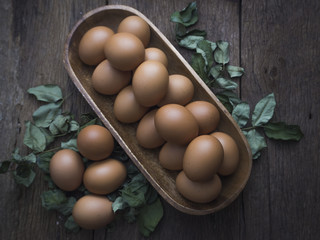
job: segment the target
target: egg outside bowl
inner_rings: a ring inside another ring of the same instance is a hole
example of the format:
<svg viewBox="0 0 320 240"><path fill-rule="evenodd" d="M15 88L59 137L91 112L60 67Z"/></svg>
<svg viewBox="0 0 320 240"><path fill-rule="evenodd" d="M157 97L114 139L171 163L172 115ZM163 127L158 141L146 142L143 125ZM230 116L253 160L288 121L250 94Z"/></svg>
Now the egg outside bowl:
<svg viewBox="0 0 320 240"><path fill-rule="evenodd" d="M138 168L152 185L165 200L174 207L184 213L195 215L203 215L213 213L222 209L227 206L236 199L245 186L250 175L252 164L252 158L250 148L245 138L240 129L229 113L217 98L196 73L181 55L168 40L150 20L141 13L135 9L127 6L117 5L108 5L93 10L84 15L77 23L71 31L65 44L65 49L63 62L68 73L72 81L101 120ZM169 74L181 74L190 78L194 85L195 89L193 100L202 100L210 102L216 106L220 112L221 119L217 130L227 133L235 139L239 148L240 156L240 163L235 173L227 177L222 177L222 190L218 198L211 202L204 204L195 203L188 200L178 193L175 184L175 179L178 172L167 171L159 165L158 154L160 149L152 150L148 150L138 145L135 135L137 124L122 124L115 117L113 113L113 104L116 96L105 96L98 93L93 89L91 82L91 76L95 67L86 65L80 61L78 52L79 42L86 31L95 26L104 25L116 31L118 25L122 19L131 15L136 15L142 18L149 24L151 32L150 47L156 47L162 49L167 55L169 64L168 69Z"/></svg>

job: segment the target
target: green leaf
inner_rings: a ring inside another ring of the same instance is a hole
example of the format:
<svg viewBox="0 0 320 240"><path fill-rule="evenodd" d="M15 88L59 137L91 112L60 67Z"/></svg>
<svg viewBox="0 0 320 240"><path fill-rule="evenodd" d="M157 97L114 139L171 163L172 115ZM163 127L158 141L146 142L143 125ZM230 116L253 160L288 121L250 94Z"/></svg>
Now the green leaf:
<svg viewBox="0 0 320 240"><path fill-rule="evenodd" d="M252 125L255 126L261 126L269 121L272 117L274 113L274 109L276 105L275 97L273 92L262 99L256 104L252 117Z"/></svg>
<svg viewBox="0 0 320 240"><path fill-rule="evenodd" d="M40 106L33 114L33 119L36 126L46 128L47 126L48 128L50 124L55 118L55 117L61 113L61 108L62 101L55 103L51 103Z"/></svg>
<svg viewBox="0 0 320 240"><path fill-rule="evenodd" d="M149 205L144 206L141 210L138 217L138 225L140 233L146 237L149 237L151 232L153 232L163 216L163 208L160 199L158 198L155 202Z"/></svg>
<svg viewBox="0 0 320 240"><path fill-rule="evenodd" d="M36 163L36 155L34 153L30 153L30 154L24 157L23 156L23 160L28 162L31 163Z"/></svg>
<svg viewBox="0 0 320 240"><path fill-rule="evenodd" d="M71 119L71 116L69 115L57 115L54 120L53 120L49 126L49 130L53 135L64 134L68 133L69 127L69 123Z"/></svg>
<svg viewBox="0 0 320 240"><path fill-rule="evenodd" d="M216 79L222 74L223 70L223 68L221 64L218 64L216 65L212 67L211 67L210 71L210 75L215 79Z"/></svg>
<svg viewBox="0 0 320 240"><path fill-rule="evenodd" d="M178 11L174 12L171 16L171 21L174 22L182 24L187 27L188 27L194 24L198 21L198 17L197 10L196 2L192 2L188 4L188 6L181 11L180 12Z"/></svg>
<svg viewBox="0 0 320 240"><path fill-rule="evenodd" d="M74 219L72 215L70 215L66 221L64 225L64 226L67 230L72 232L75 233L79 232L80 228L80 227L74 220Z"/></svg>
<svg viewBox="0 0 320 240"><path fill-rule="evenodd" d="M253 159L257 159L260 155L260 151L264 148L268 147L267 146L265 139L259 132L254 129L247 131L243 131L243 132L247 139L251 149Z"/></svg>
<svg viewBox="0 0 320 240"><path fill-rule="evenodd" d="M215 83L216 83L218 87L226 90L233 90L237 88L238 86L239 85L235 82L229 79L224 78L220 77L218 78L217 78Z"/></svg>
<svg viewBox="0 0 320 240"><path fill-rule="evenodd" d="M206 31L197 29L193 29L189 31L186 28L186 27L181 24L176 24L175 32L176 34L176 39L178 42L184 38L188 36L201 36L205 38L207 34Z"/></svg>
<svg viewBox="0 0 320 240"><path fill-rule="evenodd" d="M23 185L26 187L28 187L31 185L35 178L35 172L30 168L32 167L26 164L20 164L13 173L16 183Z"/></svg>
<svg viewBox="0 0 320 240"><path fill-rule="evenodd" d="M227 64L229 61L229 46L228 42L221 41L217 41L219 42L216 42L217 46L217 48L214 53L214 58L217 63L223 64Z"/></svg>
<svg viewBox="0 0 320 240"><path fill-rule="evenodd" d="M46 147L46 138L45 136L39 128L31 123L30 121L26 121L25 125L26 127L24 138L24 144L36 152L42 152Z"/></svg>
<svg viewBox="0 0 320 240"><path fill-rule="evenodd" d="M0 174L6 173L8 170L10 166L11 162L9 161L2 161L4 162L0 162Z"/></svg>
<svg viewBox="0 0 320 240"><path fill-rule="evenodd" d="M125 201L124 200L121 196L118 196L114 202L112 204L112 208L115 214L118 210L122 210L127 208L128 207L129 207L128 203Z"/></svg>
<svg viewBox="0 0 320 240"><path fill-rule="evenodd" d="M202 36L198 36L190 35L185 37L179 41L179 45L182 47L184 47L188 49L196 49L198 42L199 42L205 39L204 38L203 36Z"/></svg>
<svg viewBox="0 0 320 240"><path fill-rule="evenodd" d="M32 88L30 88L26 91L30 94L34 95L37 99L37 100L47 102L52 102L50 103L56 102L60 100L62 100L63 96L62 97L62 92L59 86L50 84L46 85L42 85Z"/></svg>
<svg viewBox="0 0 320 240"><path fill-rule="evenodd" d="M138 209L131 207L130 207L126 209L123 216L125 220L127 220L128 223L132 223L132 222L136 221L136 217L139 212L138 213Z"/></svg>
<svg viewBox="0 0 320 240"><path fill-rule="evenodd" d="M235 106L235 107L232 112L232 116L238 124L240 128L244 127L247 123L249 119L250 111L250 107L248 103L242 102Z"/></svg>
<svg viewBox="0 0 320 240"><path fill-rule="evenodd" d="M49 172L50 161L52 157L54 154L54 152L44 152L37 155L37 163L38 167L46 173L50 173Z"/></svg>
<svg viewBox="0 0 320 240"><path fill-rule="evenodd" d="M207 76L205 61L200 53L195 53L192 57L191 61L191 65L192 67L200 77L205 83L208 83L209 80Z"/></svg>
<svg viewBox="0 0 320 240"><path fill-rule="evenodd" d="M66 149L71 149L78 152L77 143L77 139L73 138L66 142L61 142L61 148Z"/></svg>
<svg viewBox="0 0 320 240"><path fill-rule="evenodd" d="M79 123L77 121L73 120L71 120L69 124L70 125L70 129L69 129L71 132L78 131L79 127Z"/></svg>
<svg viewBox="0 0 320 240"><path fill-rule="evenodd" d="M41 194L41 198L42 206L48 210L55 210L59 212L64 215L68 215L72 213L72 210L76 200L74 197L71 197L67 198L63 191L62 191L58 189L54 189L52 190L46 191Z"/></svg>
<svg viewBox="0 0 320 240"><path fill-rule="evenodd" d="M228 65L226 68L226 69L229 74L231 78L237 77L241 77L244 73L244 69L240 67Z"/></svg>
<svg viewBox="0 0 320 240"><path fill-rule="evenodd" d="M277 122L273 123L269 122L263 126L266 135L270 138L278 140L291 140L298 141L303 137L303 133L298 125L287 125L286 123L282 122Z"/></svg>
<svg viewBox="0 0 320 240"><path fill-rule="evenodd" d="M22 160L22 157L19 153L19 149L17 146L12 154L12 157L14 161L14 162L18 162Z"/></svg>
<svg viewBox="0 0 320 240"><path fill-rule="evenodd" d="M70 197L66 199L68 200L66 201L60 205L59 209L56 210L65 216L70 215L68 214L72 214L72 211L74 204L75 206L76 200L74 197Z"/></svg>
<svg viewBox="0 0 320 240"><path fill-rule="evenodd" d="M225 90L221 92L220 92L217 94L216 94L219 99L223 99L228 102L234 107L240 103L241 103L241 100L235 92L229 90Z"/></svg>
<svg viewBox="0 0 320 240"><path fill-rule="evenodd" d="M51 134L49 130L45 128L40 128L41 131L45 137L46 141L46 147L50 144L55 140L55 137Z"/></svg>
<svg viewBox="0 0 320 240"><path fill-rule="evenodd" d="M211 67L214 61L212 52L213 54L212 46L210 42L205 40L201 40L203 41L199 41L196 48L196 52L201 54L203 58L205 61L205 65L209 68Z"/></svg>
<svg viewBox="0 0 320 240"><path fill-rule="evenodd" d="M147 204L150 204L157 200L158 196L158 194L156 190L149 184L148 190L147 190L145 198L147 202Z"/></svg>

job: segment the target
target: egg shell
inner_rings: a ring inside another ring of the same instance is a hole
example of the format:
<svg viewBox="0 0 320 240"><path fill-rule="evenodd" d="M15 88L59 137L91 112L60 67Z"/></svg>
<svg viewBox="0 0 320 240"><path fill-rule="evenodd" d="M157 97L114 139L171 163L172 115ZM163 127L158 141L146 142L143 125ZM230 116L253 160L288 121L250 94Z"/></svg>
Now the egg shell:
<svg viewBox="0 0 320 240"><path fill-rule="evenodd" d="M123 88L129 84L131 80L131 71L121 71L112 67L112 66L108 60L104 60L96 67L92 75L92 85L95 90L100 93L106 95L112 95L116 94Z"/></svg>
<svg viewBox="0 0 320 240"><path fill-rule="evenodd" d="M122 185L126 178L127 172L126 167L119 161L112 158L93 163L85 170L83 178L83 182L87 190L92 193L99 194L107 194L112 192Z"/></svg>
<svg viewBox="0 0 320 240"><path fill-rule="evenodd" d="M106 57L114 68L124 71L130 71L136 68L139 64L143 62L145 57L145 49L140 39L134 35L129 33L117 33L110 37L110 38L106 43L104 48L104 52Z"/></svg>
<svg viewBox="0 0 320 240"><path fill-rule="evenodd" d="M239 150L237 145L233 138L229 135L225 133L221 132L215 132L211 134L211 135L217 138L222 145L224 153L224 157L221 165L218 171L219 174L225 176L230 175L235 172L238 166L239 162Z"/></svg>
<svg viewBox="0 0 320 240"><path fill-rule="evenodd" d="M145 49L145 61L150 60L158 61L162 63L165 67L168 67L168 60L166 55L161 49L153 47L152 47Z"/></svg>
<svg viewBox="0 0 320 240"><path fill-rule="evenodd" d="M194 101L185 106L193 115L197 121L199 125L199 135L202 134L206 134L210 133L217 128L218 125L220 120L220 114L217 108L212 104L206 101Z"/></svg>
<svg viewBox="0 0 320 240"><path fill-rule="evenodd" d="M79 133L77 139L77 146L80 153L85 157L90 160L94 160L95 161L104 159L108 157L112 152L114 148L114 140L109 130L99 125L91 125L82 129Z"/></svg>
<svg viewBox="0 0 320 240"><path fill-rule="evenodd" d="M141 105L137 100L133 92L132 86L130 85L121 90L118 94L114 102L114 105L113 109L115 116L120 122L125 123L131 123L139 121L144 115L148 110L150 108Z"/></svg>
<svg viewBox="0 0 320 240"><path fill-rule="evenodd" d="M169 80L168 89L166 94L162 100L158 103L158 106L163 106L167 104L172 104L172 103L176 104L185 105L191 101L193 97L194 93L194 87L190 79L182 75L178 74L174 74L169 76Z"/></svg>
<svg viewBox="0 0 320 240"><path fill-rule="evenodd" d="M86 195L80 198L75 204L72 211L72 215L76 223L81 227L88 230L93 230L103 228L113 221L114 217L114 213L112 209L112 203L107 197L103 196L99 196L90 194L91 195Z"/></svg>
<svg viewBox="0 0 320 240"><path fill-rule="evenodd" d="M221 143L214 137L210 135L201 135L192 140L188 146L184 155L183 162L183 169L188 178L194 181L206 181L212 178L213 175L216 174L222 162L223 158L223 149Z"/></svg>
<svg viewBox="0 0 320 240"><path fill-rule="evenodd" d="M156 148L162 145L165 141L159 134L156 129L155 126L154 121L154 117L157 110L158 109L154 109L146 114L140 121L137 128L136 133L136 137L138 142L142 147L150 149Z"/></svg>
<svg viewBox="0 0 320 240"><path fill-rule="evenodd" d="M161 63L153 60L149 60L144 62L135 70L132 81L132 85L134 93L138 102L142 105L148 107L158 104L165 95L168 89L169 77L168 72L165 66Z"/></svg>
<svg viewBox="0 0 320 240"><path fill-rule="evenodd" d="M186 145L178 145L173 143L167 142L162 147L159 153L159 162L161 166L169 170L182 170L183 166L183 157L187 147Z"/></svg>
<svg viewBox="0 0 320 240"><path fill-rule="evenodd" d="M150 39L150 28L148 24L141 18L137 16L131 16L124 18L120 23L117 30L118 34L120 32L125 32L130 33L134 35L140 39L145 47L147 47L149 43Z"/></svg>
<svg viewBox="0 0 320 240"><path fill-rule="evenodd" d="M64 149L59 151L54 154L50 161L49 169L51 178L56 185L61 189L65 191L73 191L77 189L81 184L84 171L84 165L81 156L76 152L70 149Z"/></svg>
<svg viewBox="0 0 320 240"><path fill-rule="evenodd" d="M198 203L206 203L210 202L214 200L218 197L220 193L222 188L222 184L220 179L218 175L214 174L212 178L207 181L201 182L196 182L189 179L184 172L185 171L181 171L178 175L176 179L176 185L178 192L186 198L191 201Z"/></svg>
<svg viewBox="0 0 320 240"><path fill-rule="evenodd" d="M195 119L191 113L183 106L176 104L168 104L163 106L156 112L155 119L155 125L158 132L166 141L171 142L177 144L183 145L187 144L198 135L198 125Z"/></svg>
<svg viewBox="0 0 320 240"><path fill-rule="evenodd" d="M81 39L79 45L79 56L81 60L85 63L89 65L96 65L100 63L101 61L105 59L104 48L105 44L110 38L115 33L110 28L103 26L99 26L91 28L87 31Z"/></svg>

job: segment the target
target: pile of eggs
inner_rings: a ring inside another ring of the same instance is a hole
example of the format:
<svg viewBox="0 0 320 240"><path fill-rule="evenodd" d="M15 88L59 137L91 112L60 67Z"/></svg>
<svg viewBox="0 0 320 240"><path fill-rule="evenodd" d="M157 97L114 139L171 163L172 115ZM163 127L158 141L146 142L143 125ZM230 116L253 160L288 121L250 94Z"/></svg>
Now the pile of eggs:
<svg viewBox="0 0 320 240"><path fill-rule="evenodd" d="M73 208L72 214L76 223L83 228L88 229L98 229L104 227L114 219L114 213L112 209L112 203L105 195L113 192L123 184L127 176L127 171L125 165L116 159L109 158L114 148L114 140L111 134L106 128L99 125L91 125L82 129L79 133L77 139L77 146L80 153L70 149L64 149L55 153L50 162L49 170L51 178L56 185L61 189L65 191L74 191L83 183L85 188L91 193L78 199ZM81 156L93 161L86 169Z"/></svg>
<svg viewBox="0 0 320 240"><path fill-rule="evenodd" d="M167 55L159 48L149 47L150 37L150 27L143 19L137 16L130 16L123 19L118 26L117 33L105 26L99 26L89 29L82 38L79 45L79 57L86 65L96 65L92 75L92 86L96 92L105 95L116 95L113 107L113 114L118 121L125 124L137 123L136 138L138 144L147 149L160 149L158 160L161 166L170 171L178 171L176 186L179 193L187 199L197 203L207 203L217 198L221 191L222 187L220 176L225 176L233 174L237 168L239 160L239 150L237 144L231 136L225 133L216 131L220 121L220 114L217 108L210 102L197 100L193 102L194 90L194 85L188 77L177 73L168 73L168 63Z"/></svg>

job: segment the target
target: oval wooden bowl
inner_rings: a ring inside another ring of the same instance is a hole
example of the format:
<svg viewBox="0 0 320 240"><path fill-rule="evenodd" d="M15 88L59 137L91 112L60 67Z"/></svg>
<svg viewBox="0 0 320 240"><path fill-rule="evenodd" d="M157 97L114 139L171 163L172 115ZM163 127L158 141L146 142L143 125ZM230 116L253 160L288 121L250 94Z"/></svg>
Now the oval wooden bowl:
<svg viewBox="0 0 320 240"><path fill-rule="evenodd" d="M83 96L104 124L110 131L134 163L163 198L175 208L185 213L196 215L203 215L216 212L230 204L239 194L243 189L250 175L252 163L250 148L243 134L229 113L212 92L203 82L192 68L167 39L150 20L138 11L130 7L119 5L108 5L92 10L83 16L74 27L70 33L65 44L64 63L66 69L70 77ZM106 96L99 94L92 88L91 77L94 67L86 65L81 62L78 53L78 48L80 40L86 31L95 26L102 25L107 26L116 31L117 27L121 20L130 15L136 15L142 18L149 24L151 31L151 38L149 46L160 48L165 52L168 58L169 64L168 70L169 74L181 74L186 76L192 80L195 88L195 92L193 100L204 100L212 103L219 109L221 116L221 120L217 130L227 133L233 137L237 143L240 150L240 163L238 169L233 175L222 178L223 189L221 193L217 199L207 204L199 204L189 201L177 192L175 185L176 172L166 170L159 165L158 158L159 149L153 150L147 150L138 145L135 136L137 124L122 124L115 117L113 113L113 104L116 96Z"/></svg>

